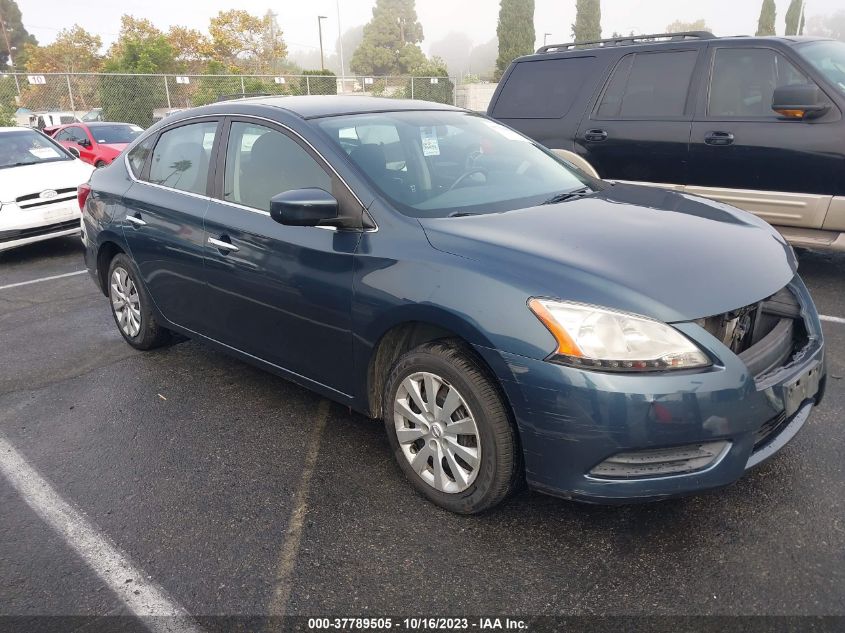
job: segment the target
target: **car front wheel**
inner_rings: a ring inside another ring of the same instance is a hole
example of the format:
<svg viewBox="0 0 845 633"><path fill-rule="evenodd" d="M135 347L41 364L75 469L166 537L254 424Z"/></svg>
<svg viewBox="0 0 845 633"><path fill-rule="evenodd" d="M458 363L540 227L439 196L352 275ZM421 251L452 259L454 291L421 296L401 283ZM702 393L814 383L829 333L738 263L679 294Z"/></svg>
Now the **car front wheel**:
<svg viewBox="0 0 845 633"><path fill-rule="evenodd" d="M395 364L387 381L383 411L388 438L400 468L417 490L433 502L451 511L464 514L476 514L497 505L516 488L522 474L515 430L502 397L493 381L469 352L459 345L444 341L436 341L421 346L402 356Z"/></svg>
<svg viewBox="0 0 845 633"><path fill-rule="evenodd" d="M148 350L165 344L171 340L170 332L159 325L151 309L150 299L136 272L136 270L129 257L122 253L115 256L110 263L108 275L108 294L114 319L123 338L133 347L140 350Z"/></svg>

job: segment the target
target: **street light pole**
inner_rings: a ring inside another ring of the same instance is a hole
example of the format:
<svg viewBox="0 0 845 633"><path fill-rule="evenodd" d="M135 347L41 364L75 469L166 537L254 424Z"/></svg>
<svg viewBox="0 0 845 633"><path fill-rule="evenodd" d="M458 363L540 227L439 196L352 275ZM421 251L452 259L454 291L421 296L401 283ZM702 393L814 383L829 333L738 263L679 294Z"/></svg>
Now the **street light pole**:
<svg viewBox="0 0 845 633"><path fill-rule="evenodd" d="M325 70L324 61L323 45L322 32L322 20L327 18L327 16L317 16L318 24L318 28L320 48L321 66L321 70Z"/></svg>

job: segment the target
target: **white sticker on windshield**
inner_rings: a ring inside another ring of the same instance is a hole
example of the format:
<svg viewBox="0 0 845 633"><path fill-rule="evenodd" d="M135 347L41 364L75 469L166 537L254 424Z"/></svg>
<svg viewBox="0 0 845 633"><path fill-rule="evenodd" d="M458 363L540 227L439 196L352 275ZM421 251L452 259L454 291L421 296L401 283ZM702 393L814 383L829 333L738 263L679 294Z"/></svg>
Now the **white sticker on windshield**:
<svg viewBox="0 0 845 633"><path fill-rule="evenodd" d="M59 157L60 155L58 151L50 147L39 147L35 148L29 148L29 152L36 157L40 159L46 159Z"/></svg>
<svg viewBox="0 0 845 633"><path fill-rule="evenodd" d="M492 121L482 119L482 122L508 140L514 140L518 141L529 142L529 140L512 130L496 123Z"/></svg>
<svg viewBox="0 0 845 633"><path fill-rule="evenodd" d="M432 127L422 127L420 130L423 152L424 156L439 156L440 152L437 134L435 129Z"/></svg>

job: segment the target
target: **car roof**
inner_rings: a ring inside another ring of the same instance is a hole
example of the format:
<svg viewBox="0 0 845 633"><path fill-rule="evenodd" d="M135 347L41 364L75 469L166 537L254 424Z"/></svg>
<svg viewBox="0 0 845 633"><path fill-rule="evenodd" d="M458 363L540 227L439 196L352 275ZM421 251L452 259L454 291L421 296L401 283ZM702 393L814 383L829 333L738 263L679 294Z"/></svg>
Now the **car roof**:
<svg viewBox="0 0 845 633"><path fill-rule="evenodd" d="M39 132L34 129L27 126L8 126L6 127L0 127L0 133L8 133L15 132L24 131Z"/></svg>
<svg viewBox="0 0 845 633"><path fill-rule="evenodd" d="M706 32L673 33L622 37L616 39L622 43L614 43L613 39L581 44L572 43L547 45L539 49L534 53L517 58L514 62L546 60L578 56L606 55L656 49L663 47L670 48L697 46L706 46L711 43L744 45L748 46L761 42L778 43L788 46L807 42L823 40L831 38L807 36L763 36L735 35L718 37ZM652 42L649 38L655 38Z"/></svg>
<svg viewBox="0 0 845 633"><path fill-rule="evenodd" d="M218 102L215 106L241 104L253 104L280 108L306 119L351 114L361 114L377 112L427 110L442 110L461 111L461 109L451 105L417 100L345 95L314 95L310 96L264 96Z"/></svg>
<svg viewBox="0 0 845 633"><path fill-rule="evenodd" d="M135 124L121 122L91 121L93 122L83 122L75 124L77 125L82 125L91 128L104 127L108 126L111 127L116 125L121 126L131 126ZM73 125L72 123L67 125Z"/></svg>

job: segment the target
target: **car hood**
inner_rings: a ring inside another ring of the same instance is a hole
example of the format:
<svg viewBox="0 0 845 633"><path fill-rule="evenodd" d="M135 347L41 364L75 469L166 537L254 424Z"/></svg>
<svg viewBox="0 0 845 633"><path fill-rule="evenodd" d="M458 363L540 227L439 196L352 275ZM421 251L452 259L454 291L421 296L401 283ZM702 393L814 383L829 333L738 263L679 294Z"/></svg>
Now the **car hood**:
<svg viewBox="0 0 845 633"><path fill-rule="evenodd" d="M40 192L51 189L55 190L74 187L87 181L94 168L78 159L64 161L58 161L0 169L0 202L12 202L19 197Z"/></svg>
<svg viewBox="0 0 845 633"><path fill-rule="evenodd" d="M504 212L452 218L419 219L433 248L482 263L483 267L505 277L518 277L531 295L543 295L626 310L670 322L690 320L719 314L757 302L784 287L794 276L797 266L792 250L779 233L757 217L728 205L693 196L655 188L618 184L588 196L559 203Z"/></svg>

